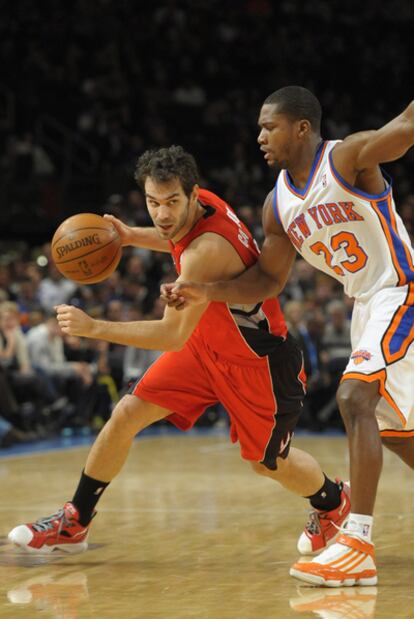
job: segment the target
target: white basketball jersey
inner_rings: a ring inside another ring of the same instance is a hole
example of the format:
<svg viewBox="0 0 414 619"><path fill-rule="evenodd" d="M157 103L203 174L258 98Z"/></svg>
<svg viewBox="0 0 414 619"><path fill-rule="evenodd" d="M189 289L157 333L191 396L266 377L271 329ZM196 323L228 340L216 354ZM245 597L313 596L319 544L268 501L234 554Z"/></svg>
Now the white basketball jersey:
<svg viewBox="0 0 414 619"><path fill-rule="evenodd" d="M408 234L395 208L391 186L388 182L383 192L377 195L370 195L349 185L334 168L331 153L338 141L325 141L318 148L306 186L303 190L295 188L287 171L283 170L276 181L273 204L276 220L282 225L294 246L304 259L318 269L334 277L344 285L345 292L351 297L364 301L384 287L401 286L414 281L414 254Z"/></svg>

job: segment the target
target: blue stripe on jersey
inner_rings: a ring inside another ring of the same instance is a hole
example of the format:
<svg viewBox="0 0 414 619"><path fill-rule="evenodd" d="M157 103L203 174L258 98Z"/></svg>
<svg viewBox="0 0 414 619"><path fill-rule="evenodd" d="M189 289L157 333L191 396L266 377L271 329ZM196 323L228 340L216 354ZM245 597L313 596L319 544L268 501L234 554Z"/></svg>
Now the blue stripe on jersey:
<svg viewBox="0 0 414 619"><path fill-rule="evenodd" d="M283 225L282 224L278 208L277 199L277 188L278 180L277 178L274 189L273 204L273 209L276 221L281 225Z"/></svg>
<svg viewBox="0 0 414 619"><path fill-rule="evenodd" d="M386 220L391 237L393 246L399 265L407 279L407 281L414 281L414 272L408 260L405 248L405 244L399 235L397 230L394 229L392 223L389 200L385 199L377 202L377 205L385 219Z"/></svg>
<svg viewBox="0 0 414 619"><path fill-rule="evenodd" d="M311 183L312 183L315 171L320 161L322 152L325 143L326 142L322 140L318 147L316 151L311 170L306 183L305 187L302 189L297 188L293 183L289 174L287 170L284 170L285 178L288 184L293 191L303 197L307 192Z"/></svg>
<svg viewBox="0 0 414 619"><path fill-rule="evenodd" d="M380 169L382 175L387 182L388 183L384 191L379 194L370 194L353 186L346 181L339 173L336 169L333 162L332 155L334 149L333 147L328 156L331 169L334 175L339 181L342 185L352 193L359 195L369 200L376 200L381 199L387 196L391 189L392 185L392 178L384 170Z"/></svg>
<svg viewBox="0 0 414 619"><path fill-rule="evenodd" d="M414 306L411 306L405 313L397 329L393 335L389 343L389 350L392 355L399 352L410 333L414 322Z"/></svg>

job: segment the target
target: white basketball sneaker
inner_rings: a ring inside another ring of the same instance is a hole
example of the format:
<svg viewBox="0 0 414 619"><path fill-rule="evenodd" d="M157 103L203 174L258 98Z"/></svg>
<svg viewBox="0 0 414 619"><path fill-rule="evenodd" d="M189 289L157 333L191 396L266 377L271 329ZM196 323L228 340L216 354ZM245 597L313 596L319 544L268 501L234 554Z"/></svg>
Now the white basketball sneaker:
<svg viewBox="0 0 414 619"><path fill-rule="evenodd" d="M290 568L290 575L304 582L317 586L335 587L359 585L364 586L377 585L377 573L374 554L374 545L360 539L359 537L342 532L335 543L309 562L297 562Z"/></svg>

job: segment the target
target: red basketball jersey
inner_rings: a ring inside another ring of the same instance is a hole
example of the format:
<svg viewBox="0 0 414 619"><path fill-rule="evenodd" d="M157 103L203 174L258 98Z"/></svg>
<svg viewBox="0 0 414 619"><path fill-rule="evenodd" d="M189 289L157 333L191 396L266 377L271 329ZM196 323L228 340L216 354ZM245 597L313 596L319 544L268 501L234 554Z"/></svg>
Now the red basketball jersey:
<svg viewBox="0 0 414 619"><path fill-rule="evenodd" d="M190 338L202 337L208 347L219 354L235 360L254 359L267 355L278 342L287 335L287 327L277 297L256 304L248 305L231 305L220 302L211 302ZM215 233L225 238L235 249L247 268L255 263L259 255L259 249L256 242L247 228L239 219L231 207L212 192L200 188L199 201L205 209L205 213L188 234L175 244L170 241L171 251L178 275L181 271L180 261L182 253L192 240L205 233Z"/></svg>

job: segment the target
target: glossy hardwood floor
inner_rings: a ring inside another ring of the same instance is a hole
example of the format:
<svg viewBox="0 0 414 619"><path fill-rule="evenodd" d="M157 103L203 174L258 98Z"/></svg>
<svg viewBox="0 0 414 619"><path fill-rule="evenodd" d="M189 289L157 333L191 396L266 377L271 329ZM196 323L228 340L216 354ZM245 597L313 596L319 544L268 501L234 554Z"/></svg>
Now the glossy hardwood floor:
<svg viewBox="0 0 414 619"><path fill-rule="evenodd" d="M326 619L414 618L414 474L391 454L386 454L377 505L375 534L380 581L379 587L327 590L302 586L288 575L289 565L297 559L296 540L306 519L306 502L286 492L275 483L254 474L225 437L169 435L144 439L135 443L125 469L104 494L90 536L90 551L72 556L55 554L50 557L19 554L6 541L7 531L16 524L52 513L71 497L86 456L86 448L0 460L1 497L0 528L2 543L0 550L0 618L5 619L44 617L58 619L96 618L133 619L268 619L301 617L322 617ZM343 437L310 437L295 440L295 445L316 454L328 474L347 476L347 450Z"/></svg>

